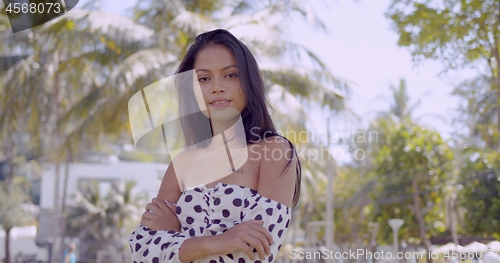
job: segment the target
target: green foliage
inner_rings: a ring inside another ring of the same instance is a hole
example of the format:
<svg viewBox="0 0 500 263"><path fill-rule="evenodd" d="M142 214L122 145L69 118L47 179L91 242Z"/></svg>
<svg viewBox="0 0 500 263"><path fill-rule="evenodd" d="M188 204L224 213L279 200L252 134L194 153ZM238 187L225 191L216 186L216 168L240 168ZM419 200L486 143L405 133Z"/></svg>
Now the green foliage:
<svg viewBox="0 0 500 263"><path fill-rule="evenodd" d="M285 29L293 14L305 19L317 28L324 28L323 23L317 18L307 2L298 0L273 2L240 0L175 0L169 1L147 0L137 2L133 19L107 14L93 10L79 10L82 12L70 12L63 17L32 30L27 34L20 32L14 37L7 37L0 47L8 53L18 50L30 55L0 77L0 131L7 133L16 133L20 131L19 123L26 119L26 130L38 151L38 155L50 160L54 152L62 154L70 147L76 157L81 149L93 151L105 141L112 141L118 137L130 139L127 108L130 97L144 87L162 78L172 75L181 58L199 33L216 28L236 29L248 26L260 29L258 36L245 36L240 39L252 50L259 62L268 59L274 63L282 61L300 61L291 67L271 68L262 68L266 89L279 85L284 96L299 98L304 102L313 102L337 112L345 110L344 97L347 85L334 76L321 60L310 50L296 43L290 42ZM106 223L108 201L97 196L90 189L86 197L80 197L81 204L71 212L68 222L74 229L70 228L67 233L87 232L89 240L101 240L93 243L97 248L102 240L114 240L108 227L98 224L99 220ZM313 218L321 218L322 208L309 203L320 188L324 167L318 163L303 165L305 173L303 186L308 192L303 194L303 210L315 213L305 213L304 222L310 214ZM306 117L291 121L287 109L280 111L277 106L275 117L280 130L306 130ZM62 142L59 151L53 149L51 140L56 129ZM123 158L149 160L143 155L129 153ZM302 68L304 58L312 62L314 69Z"/></svg>
<svg viewBox="0 0 500 263"><path fill-rule="evenodd" d="M465 209L461 215L461 232L465 234L496 238L500 240L500 153L496 151L475 151L470 156L466 163L465 168L461 171L460 176L463 188L459 193L458 200L462 209Z"/></svg>
<svg viewBox="0 0 500 263"><path fill-rule="evenodd" d="M373 224L370 220L371 213L369 205L371 201L367 195L373 188L373 184L369 174L364 171L364 167L353 167L347 166L342 168L335 178L334 184L335 202L335 242L338 244L348 244L354 248L360 248L359 245L363 245L367 248L373 229Z"/></svg>
<svg viewBox="0 0 500 263"><path fill-rule="evenodd" d="M23 205L31 203L30 197L23 188L23 182L15 177L10 183L6 181L0 181L0 225L5 229L11 229L16 226L23 226L29 223L34 223L33 220L34 219L30 212L25 209Z"/></svg>
<svg viewBox="0 0 500 263"><path fill-rule="evenodd" d="M386 14L393 22L393 27L399 36L398 45L409 48L414 60L428 59L441 60L445 65L444 71L465 67L476 68L479 72L478 77L462 83L454 92L465 99L469 107L462 107L461 112L467 114L458 118L461 123L466 125L474 139L482 139L490 148L498 147L500 127L500 30L500 0L437 0L433 1L423 0L393 0ZM470 95L463 91L468 90Z"/></svg>
<svg viewBox="0 0 500 263"><path fill-rule="evenodd" d="M495 125L495 116L498 106L496 106L497 102L496 92L492 86L493 83L488 78L481 76L470 80L464 81L454 89L453 94L460 97L462 102L458 109L459 114L455 122L462 127L456 131L465 131L463 135L470 137L471 146L480 147L486 146L491 149L500 144L500 132Z"/></svg>
<svg viewBox="0 0 500 263"><path fill-rule="evenodd" d="M455 68L469 64L481 58L488 60L494 56L493 49L498 47L498 28L499 22L498 11L500 7L500 1L496 0L439 0L435 1L419 0L393 0L386 14L393 22L394 28L399 35L398 45L409 47L413 56L417 60L423 58L440 59L450 68Z"/></svg>
<svg viewBox="0 0 500 263"><path fill-rule="evenodd" d="M362 246L370 248L370 242L377 223L379 228L375 241L380 245L385 245L392 242L392 231L387 221L392 218L400 218L406 221L400 231L400 237L408 243L417 245L421 243L420 227L417 223L415 211L419 211L423 214L424 227L423 231L429 236L445 231L445 216L442 212L443 200L446 195L444 191L451 168L452 154L446 143L441 137L439 133L418 125L412 118L412 112L419 102L410 105L405 83L402 79L397 87L391 86L392 94L392 100L387 103L391 106L386 112L381 112L379 117L372 122L368 130L357 132L353 142L349 143L350 148L364 151L366 158L357 160L342 169L344 173L337 178L335 184L340 184L339 189L335 191L336 205L335 217L336 223L336 240L340 243L350 243L355 248ZM420 205L415 210L412 179L416 179L416 183L420 198ZM368 134L369 140L363 139Z"/></svg>
<svg viewBox="0 0 500 263"><path fill-rule="evenodd" d="M391 230L386 221L391 218L400 218L406 221L400 232L401 237L412 243L419 243L418 225L415 218L415 209L421 209L425 216L427 235L433 235L445 231L444 215L440 206L443 201L443 187L446 183L447 175L451 170L451 164L452 154L445 142L437 132L426 129L412 123L393 123L385 127L385 142L374 158L374 177L377 181L377 188L372 197L376 199L373 216L376 221L381 223L381 232L378 238L382 243L390 240ZM412 180L416 178L422 207L418 208L413 207L413 197Z"/></svg>

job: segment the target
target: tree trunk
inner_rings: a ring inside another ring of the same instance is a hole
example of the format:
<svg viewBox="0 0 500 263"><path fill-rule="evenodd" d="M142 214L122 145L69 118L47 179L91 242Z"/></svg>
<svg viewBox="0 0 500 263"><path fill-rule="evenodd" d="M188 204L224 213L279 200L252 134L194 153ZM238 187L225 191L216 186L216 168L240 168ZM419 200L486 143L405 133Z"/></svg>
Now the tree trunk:
<svg viewBox="0 0 500 263"><path fill-rule="evenodd" d="M455 200L452 198L450 198L449 200L450 210L449 208L450 223L450 227L453 243L454 243L458 246L459 245L458 241L458 237L456 228L455 209Z"/></svg>
<svg viewBox="0 0 500 263"><path fill-rule="evenodd" d="M498 42L496 34L494 37L494 43L492 52L495 59L496 67L496 77L495 81L496 95L497 101L496 105L497 111L497 129L498 135L496 148L500 151L500 56L498 48ZM497 17L496 25L500 24L500 13ZM491 77L495 78L495 75ZM495 32L497 32L495 27Z"/></svg>
<svg viewBox="0 0 500 263"><path fill-rule="evenodd" d="M419 227L419 234L421 238L422 242L423 245L425 249L425 253L426 253L431 250L430 249L430 243L426 235L427 234L424 217L421 207L420 200L420 192L418 186L417 181L415 177L412 178L413 198L413 211L417 222ZM427 263L431 263L433 262L431 257L426 256Z"/></svg>
<svg viewBox="0 0 500 263"><path fill-rule="evenodd" d="M496 146L499 151L500 151L500 75L497 77L496 86L497 103L496 108L497 106L497 129L498 135L496 139L497 139L497 144ZM500 74L500 69L499 68L497 74Z"/></svg>
<svg viewBox="0 0 500 263"><path fill-rule="evenodd" d="M372 254L375 254L377 246L376 239L377 233L378 235L379 227L379 223L374 223L374 228L373 228L370 240L369 247ZM372 257L372 262L375 263L377 262L377 259L373 258Z"/></svg>
<svg viewBox="0 0 500 263"><path fill-rule="evenodd" d="M60 225L59 200L60 176L60 164L59 160L56 160L55 165L55 175L54 173L55 179L54 201L53 214L53 218L52 223L53 221L52 235L53 239L52 244L52 257L50 260L51 263L57 263L61 262L62 254L60 255L60 251L58 239L60 236Z"/></svg>
<svg viewBox="0 0 500 263"><path fill-rule="evenodd" d="M61 229L60 238L60 246L61 250L62 252L65 246L66 222L66 217L67 219L66 210L66 203L67 189L69 174L69 167L72 160L72 154L71 149L69 146L67 152L67 157L66 161L64 179L63 188L61 209L60 224Z"/></svg>
<svg viewBox="0 0 500 263"><path fill-rule="evenodd" d="M497 138L494 138L498 141L496 141L497 145L496 146L499 151L500 151L500 67L500 61L497 60L497 70L496 75L497 73L495 84L496 97L497 101L496 100L497 118L497 131L498 135ZM496 54L498 54L498 50L495 50Z"/></svg>
<svg viewBox="0 0 500 263"><path fill-rule="evenodd" d="M11 258L10 239L10 235L12 228L10 227L6 229L5 230L5 256L4 263L10 263L12 262Z"/></svg>
<svg viewBox="0 0 500 263"><path fill-rule="evenodd" d="M60 159L57 152L55 158L54 190L53 217L52 235L53 239L52 246L52 256L50 260L51 263L57 263L62 262L62 255L61 250L59 247L58 239L60 236L59 232L60 226L59 200L60 184ZM57 62L56 64L54 76L54 115L54 127L56 127L53 133L54 139L54 151L58 150L59 144L59 140L60 134L56 124L59 117L59 97L60 89L58 76L57 72L58 68ZM55 61L59 61L59 56L58 51L54 52L54 57Z"/></svg>
<svg viewBox="0 0 500 263"><path fill-rule="evenodd" d="M309 207L309 205L306 201L306 203L303 207L303 212L301 212L302 215L301 222L304 227L304 237L306 241L307 242L311 241L309 240L310 232L308 227L307 224L310 220L310 217L311 213L308 213ZM307 243L306 242L306 246L310 245Z"/></svg>
<svg viewBox="0 0 500 263"><path fill-rule="evenodd" d="M7 196L12 196L13 181L14 173L14 165L13 161L14 153L14 142L13 138L9 138L12 136L8 136L6 149L5 154L6 152L6 160L8 169L7 176L6 181L7 179ZM12 228L12 226L8 227L5 227L5 254L4 263L10 263L12 262L11 258L10 239L10 235Z"/></svg>
<svg viewBox="0 0 500 263"><path fill-rule="evenodd" d="M10 137L12 136L8 136L7 142L5 146L6 163L8 168L6 180L7 182L7 186L8 196L11 196L12 187L13 187L14 167L14 161L13 163L14 157L14 142L13 138Z"/></svg>

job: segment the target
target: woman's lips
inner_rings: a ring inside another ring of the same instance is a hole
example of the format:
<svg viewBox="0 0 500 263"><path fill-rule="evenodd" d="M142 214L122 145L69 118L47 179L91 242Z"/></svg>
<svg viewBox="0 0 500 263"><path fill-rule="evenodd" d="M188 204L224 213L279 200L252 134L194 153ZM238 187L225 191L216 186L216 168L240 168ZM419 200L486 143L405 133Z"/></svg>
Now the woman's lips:
<svg viewBox="0 0 500 263"><path fill-rule="evenodd" d="M217 103L210 103L210 106L213 107L227 107L231 101L229 101L231 100L227 101L220 103L221 102Z"/></svg>

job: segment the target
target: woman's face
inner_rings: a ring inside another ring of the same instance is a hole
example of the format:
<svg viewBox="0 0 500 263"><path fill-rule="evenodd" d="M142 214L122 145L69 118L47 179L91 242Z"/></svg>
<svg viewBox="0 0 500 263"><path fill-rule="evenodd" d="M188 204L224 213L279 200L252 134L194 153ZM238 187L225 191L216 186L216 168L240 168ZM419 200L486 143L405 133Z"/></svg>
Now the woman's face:
<svg viewBox="0 0 500 263"><path fill-rule="evenodd" d="M194 67L203 98L208 111L209 117L213 121L228 121L239 117L246 105L246 98L241 87L239 77L239 70L237 66L237 62L235 57L229 49L220 45L212 45L204 48L198 52L195 60Z"/></svg>

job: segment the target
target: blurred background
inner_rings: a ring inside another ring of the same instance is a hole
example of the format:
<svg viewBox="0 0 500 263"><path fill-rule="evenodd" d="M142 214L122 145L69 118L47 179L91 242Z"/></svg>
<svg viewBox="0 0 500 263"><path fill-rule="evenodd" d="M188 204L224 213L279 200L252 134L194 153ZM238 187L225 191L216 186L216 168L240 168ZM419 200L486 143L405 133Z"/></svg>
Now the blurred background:
<svg viewBox="0 0 500 263"><path fill-rule="evenodd" d="M91 0L80 2L67 13L45 24L13 34L8 16L8 0L0 4L0 256L4 262L43 262L60 263L69 243L76 244L77 262L130 262L128 237L139 222L144 207L157 192L168 163L166 157L144 154L135 150L129 124L127 105L132 95L154 82L172 75L197 34L216 28L227 28L249 47L259 61L272 107L270 111L279 131L296 145L303 169L300 203L293 209L293 221L276 262L472 262L499 263L500 257L500 0L365 0L311 1L289 0L274 1L248 0ZM325 248L336 253L360 249L366 252L404 252L402 260L366 256L327 258L321 256Z"/></svg>

